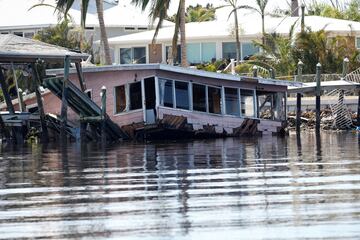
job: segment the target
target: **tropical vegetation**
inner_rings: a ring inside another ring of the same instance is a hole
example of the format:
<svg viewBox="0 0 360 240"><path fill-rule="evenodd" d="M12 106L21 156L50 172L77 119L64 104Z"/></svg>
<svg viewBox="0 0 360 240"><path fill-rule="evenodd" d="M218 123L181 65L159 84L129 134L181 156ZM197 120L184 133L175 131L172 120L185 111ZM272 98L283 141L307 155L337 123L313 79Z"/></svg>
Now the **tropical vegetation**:
<svg viewBox="0 0 360 240"><path fill-rule="evenodd" d="M181 59L181 66L186 67L188 64L187 60L186 45L185 21L186 16L185 11L185 0L179 0L178 9L175 19L174 18L175 28L174 33L172 41L172 57L174 61L177 57L177 47L178 43L179 33L180 31L180 37ZM132 0L132 3L141 7L144 11L150 4L150 15L153 24L157 20L157 24L155 28L155 32L153 38L153 45L156 41L156 38L164 20L168 17L168 11L170 6L171 0Z"/></svg>
<svg viewBox="0 0 360 240"><path fill-rule="evenodd" d="M53 27L49 27L42 30L35 34L34 39L51 44L71 49L78 50L89 53L91 52L91 44L85 40L80 38L79 32L74 30L73 28L69 26L69 21L70 20L66 19Z"/></svg>
<svg viewBox="0 0 360 240"><path fill-rule="evenodd" d="M110 53L110 49L107 36L103 13L104 15L103 4L103 0L95 0L97 12L99 23L101 44L103 52L104 52L105 58L103 62L104 64L108 65L112 64L111 56ZM56 8L58 12L64 13L65 18L67 16L69 11L73 5L75 1L76 0L56 0ZM80 1L81 11L81 26L83 31L84 31L86 22L86 16L90 0L82 0Z"/></svg>
<svg viewBox="0 0 360 240"><path fill-rule="evenodd" d="M198 22L211 21L216 19L215 13L216 9L213 5L208 3L206 6L201 6L203 5L198 4L194 6L191 5L186 8L185 17L185 21L186 23L193 22ZM176 13L170 17L165 18L171 22L175 22L176 17Z"/></svg>

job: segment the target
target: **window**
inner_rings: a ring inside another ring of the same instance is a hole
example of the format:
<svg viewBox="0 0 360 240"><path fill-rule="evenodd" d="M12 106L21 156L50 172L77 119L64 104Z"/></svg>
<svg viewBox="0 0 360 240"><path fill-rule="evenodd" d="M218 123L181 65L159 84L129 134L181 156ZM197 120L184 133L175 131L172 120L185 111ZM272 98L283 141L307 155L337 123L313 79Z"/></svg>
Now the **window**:
<svg viewBox="0 0 360 240"><path fill-rule="evenodd" d="M177 58L175 59L174 64L179 64L181 61L181 49L180 45L177 45ZM166 46L166 61L167 61L173 57L171 55L173 54L169 51L171 51L171 46Z"/></svg>
<svg viewBox="0 0 360 240"><path fill-rule="evenodd" d="M185 109L189 109L189 96L188 85L190 85L186 82L180 82L176 81L175 84L175 88L176 104L176 108Z"/></svg>
<svg viewBox="0 0 360 240"><path fill-rule="evenodd" d="M133 64L146 63L146 48L144 47L135 47L133 48L120 48L120 64Z"/></svg>
<svg viewBox="0 0 360 240"><path fill-rule="evenodd" d="M202 49L201 54L201 58L202 62L212 62L213 59L216 59L216 44L214 43L202 43L201 45Z"/></svg>
<svg viewBox="0 0 360 240"><path fill-rule="evenodd" d="M33 38L35 34L34 32L25 32L24 35L25 38Z"/></svg>
<svg viewBox="0 0 360 240"><path fill-rule="evenodd" d="M216 59L216 44L214 43L190 43L188 44L187 45L187 59L190 64L196 64L204 62L210 62L214 59Z"/></svg>
<svg viewBox="0 0 360 240"><path fill-rule="evenodd" d="M259 47L256 47L254 44L250 43L242 43L242 57L243 59L249 56L251 56L259 52Z"/></svg>
<svg viewBox="0 0 360 240"><path fill-rule="evenodd" d="M126 99L125 86L123 85L121 86L115 87L115 113L118 113L125 112L126 108Z"/></svg>
<svg viewBox="0 0 360 240"><path fill-rule="evenodd" d="M120 48L120 64L128 64L132 63L132 57L131 48Z"/></svg>
<svg viewBox="0 0 360 240"><path fill-rule="evenodd" d="M239 116L240 114L239 98L238 93L238 89L234 88L225 88L225 100L226 110L226 114L230 115Z"/></svg>
<svg viewBox="0 0 360 240"><path fill-rule="evenodd" d="M208 99L209 113L221 114L221 89L212 87L208 87Z"/></svg>
<svg viewBox="0 0 360 240"><path fill-rule="evenodd" d="M9 32L1 32L0 34L9 34Z"/></svg>
<svg viewBox="0 0 360 240"><path fill-rule="evenodd" d="M138 27L138 30L148 30L148 28L146 27Z"/></svg>
<svg viewBox="0 0 360 240"><path fill-rule="evenodd" d="M187 58L188 62L192 64L201 63L200 54L200 43L191 43L187 44Z"/></svg>
<svg viewBox="0 0 360 240"><path fill-rule="evenodd" d="M360 37L357 37L356 40L356 48L360 49Z"/></svg>
<svg viewBox="0 0 360 240"><path fill-rule="evenodd" d="M204 85L194 84L192 85L193 95L193 110L197 111L206 112L206 86Z"/></svg>
<svg viewBox="0 0 360 240"><path fill-rule="evenodd" d="M225 59L236 59L236 43L234 42L225 42L223 43L222 44L222 58Z"/></svg>
<svg viewBox="0 0 360 240"><path fill-rule="evenodd" d="M163 106L168 107L172 107L174 106L173 101L173 80L159 79L159 87L160 101L160 105Z"/></svg>
<svg viewBox="0 0 360 240"><path fill-rule="evenodd" d="M135 27L125 27L125 31L135 31L136 30Z"/></svg>
<svg viewBox="0 0 360 240"><path fill-rule="evenodd" d="M23 32L13 32L13 34L18 36L23 37Z"/></svg>
<svg viewBox="0 0 360 240"><path fill-rule="evenodd" d="M255 117L254 104L254 91L252 90L242 90L244 89L240 90L241 100L241 113L243 117Z"/></svg>
<svg viewBox="0 0 360 240"><path fill-rule="evenodd" d="M143 108L142 107L142 97L141 86L141 82L137 82L129 85L129 100L130 98L129 110L134 110Z"/></svg>
<svg viewBox="0 0 360 240"><path fill-rule="evenodd" d="M133 48L133 62L136 63L146 63L146 48L144 47L135 47L137 48Z"/></svg>

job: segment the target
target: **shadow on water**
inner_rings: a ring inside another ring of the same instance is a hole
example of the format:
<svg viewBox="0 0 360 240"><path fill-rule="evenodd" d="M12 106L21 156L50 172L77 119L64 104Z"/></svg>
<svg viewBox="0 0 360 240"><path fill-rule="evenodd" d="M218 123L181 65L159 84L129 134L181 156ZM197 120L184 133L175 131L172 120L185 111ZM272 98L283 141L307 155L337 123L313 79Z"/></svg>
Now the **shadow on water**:
<svg viewBox="0 0 360 240"><path fill-rule="evenodd" d="M27 145L20 147L8 145L0 145L0 238L87 238L168 239L215 239L238 236L255 239L306 238L360 238L360 216L358 210L360 206L360 140L356 134L301 133L283 138L268 136L257 138L233 138L174 142L126 143L110 146L103 146L95 144Z"/></svg>

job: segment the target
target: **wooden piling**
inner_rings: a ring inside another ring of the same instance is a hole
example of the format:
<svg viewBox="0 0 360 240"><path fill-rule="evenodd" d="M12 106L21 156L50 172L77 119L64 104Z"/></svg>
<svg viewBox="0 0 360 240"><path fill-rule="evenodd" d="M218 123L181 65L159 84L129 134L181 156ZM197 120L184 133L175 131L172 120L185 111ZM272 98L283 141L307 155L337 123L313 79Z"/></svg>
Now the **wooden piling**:
<svg viewBox="0 0 360 240"><path fill-rule="evenodd" d="M316 132L320 132L320 110L321 102L320 98L321 90L321 65L319 62L316 66L316 123L315 128Z"/></svg>
<svg viewBox="0 0 360 240"><path fill-rule="evenodd" d="M70 57L67 55L64 60L64 73L62 93L62 97L61 114L61 130L60 137L62 141L66 139L67 116L68 98L68 81L70 65Z"/></svg>
<svg viewBox="0 0 360 240"><path fill-rule="evenodd" d="M296 103L297 101L296 108L296 131L299 132L300 132L301 120L301 101L302 95L301 93L297 93L297 99Z"/></svg>
<svg viewBox="0 0 360 240"><path fill-rule="evenodd" d="M101 89L101 120L102 118L101 125L101 140L103 144L106 143L106 88L104 85Z"/></svg>
<svg viewBox="0 0 360 240"><path fill-rule="evenodd" d="M252 68L253 72L253 77L258 77L258 68L259 67L255 66Z"/></svg>
<svg viewBox="0 0 360 240"><path fill-rule="evenodd" d="M349 59L348 58L344 58L343 62L342 77L343 78L345 78L348 72Z"/></svg>
<svg viewBox="0 0 360 240"><path fill-rule="evenodd" d="M21 88L18 88L18 100L19 108L21 112L25 110L26 108L25 104L23 100L23 92Z"/></svg>
<svg viewBox="0 0 360 240"><path fill-rule="evenodd" d="M8 90L8 86L6 82L5 77L1 68L1 65L0 67L0 82L3 94L7 107L9 114L15 116L15 110L13 105L12 104L11 98ZM13 138L12 139L14 143L19 143L17 144L23 143L24 138L23 140L22 128L20 127L12 127L11 130ZM10 134L7 133L9 132L6 132L5 124L3 125L5 133L7 139L10 140Z"/></svg>
<svg viewBox="0 0 360 240"><path fill-rule="evenodd" d="M40 66L41 64L40 60L39 62L38 60L36 64L34 63L31 64L32 68L32 74L33 80L35 84L35 91L37 102L40 120L41 132L41 141L44 142L48 142L49 137L48 136L48 130L45 121L45 114L42 99L41 93L39 87L40 87L41 77L38 71L37 66Z"/></svg>
<svg viewBox="0 0 360 240"><path fill-rule="evenodd" d="M301 93L297 93L297 97L296 114L296 130L299 134L300 131L301 121L301 101L302 95ZM298 70L297 77L297 81L302 82L302 71L303 65L302 61L299 61L298 64Z"/></svg>
<svg viewBox="0 0 360 240"><path fill-rule="evenodd" d="M358 92L358 102L357 117L357 126L360 127L360 89Z"/></svg>
<svg viewBox="0 0 360 240"><path fill-rule="evenodd" d="M276 79L275 69L271 68L270 67L269 72L270 76L272 79Z"/></svg>
<svg viewBox="0 0 360 240"><path fill-rule="evenodd" d="M14 115L15 113L14 106L12 104L11 98L8 90L8 86L5 80L5 77L1 68L1 65L0 68L0 81L1 87L5 101L7 106L7 110L8 110L10 114Z"/></svg>

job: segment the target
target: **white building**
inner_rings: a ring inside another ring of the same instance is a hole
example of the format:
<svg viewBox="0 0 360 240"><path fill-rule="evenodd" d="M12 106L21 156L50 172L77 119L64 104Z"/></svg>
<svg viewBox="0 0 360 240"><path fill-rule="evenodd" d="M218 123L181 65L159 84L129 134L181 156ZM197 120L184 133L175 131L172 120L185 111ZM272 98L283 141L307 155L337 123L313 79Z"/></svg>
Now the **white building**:
<svg viewBox="0 0 360 240"><path fill-rule="evenodd" d="M217 21L194 23L190 23L186 24L187 57L190 64L195 64L212 61L214 59L225 59L236 58L236 48L233 22L231 17L228 21L221 20ZM114 37L109 39L109 44L115 51L115 61L117 64L136 63L165 63L168 58L169 48L171 45L174 29L174 27L165 27L160 30L156 40L155 48L151 43L154 34L153 30L122 36ZM305 19L305 25L313 31L324 29L329 32L329 37L336 36L352 36L357 40L353 43L360 49L360 23L358 22L335 19L316 16L307 16ZM260 50L253 45L253 40L261 41L261 19L259 15L252 14L252 15L239 16L240 24L241 59L254 54ZM288 36L291 26L295 24L295 32L299 33L301 29L299 17L290 17L282 18L266 17L265 24L266 33L275 33Z"/></svg>
<svg viewBox="0 0 360 240"><path fill-rule="evenodd" d="M6 34L11 33L19 36L32 37L38 31L47 27L53 26L59 23L59 18L58 14L54 12L55 9L48 6L40 6L32 8L33 6L42 2L50 5L55 6L55 0L0 0L0 34ZM114 37L147 30L152 28L147 11L143 12L140 8L133 5L130 0L104 0L104 20L106 25L108 37ZM90 1L88 12L86 19L86 32L87 36L92 36L94 40L100 40L100 33L96 9L95 1ZM69 12L73 22L74 27L80 27L80 13L79 0L75 0L75 4ZM174 25L170 22L165 21L164 25L169 26Z"/></svg>

